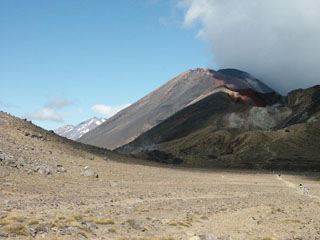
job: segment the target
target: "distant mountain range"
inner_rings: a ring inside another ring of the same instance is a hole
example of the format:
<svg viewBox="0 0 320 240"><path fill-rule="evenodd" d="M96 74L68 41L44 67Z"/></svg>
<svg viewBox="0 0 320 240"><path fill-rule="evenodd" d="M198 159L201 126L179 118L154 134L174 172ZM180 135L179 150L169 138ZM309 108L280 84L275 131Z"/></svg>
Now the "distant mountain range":
<svg viewBox="0 0 320 240"><path fill-rule="evenodd" d="M95 118L91 118L75 126L73 125L66 125L54 130L55 133L59 135L67 138L72 140L76 140L78 139L86 133L94 129L101 124L107 120L103 118L99 118L93 117Z"/></svg>
<svg viewBox="0 0 320 240"><path fill-rule="evenodd" d="M132 141L145 132L162 122L187 106L193 101L205 94L220 86L225 86L230 90L251 89L260 93L272 93L275 98L277 97L275 91L248 73L233 69L225 69L217 71L200 68L193 70L189 70L181 74L120 112L115 115L93 130L82 136L79 141L87 144L107 148L112 150L122 146Z"/></svg>

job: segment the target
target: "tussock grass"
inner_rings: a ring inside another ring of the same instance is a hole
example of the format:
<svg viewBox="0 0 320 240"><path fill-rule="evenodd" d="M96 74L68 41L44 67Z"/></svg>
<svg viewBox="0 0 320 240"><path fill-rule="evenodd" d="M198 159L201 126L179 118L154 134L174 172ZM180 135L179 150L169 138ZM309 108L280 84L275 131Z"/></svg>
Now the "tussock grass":
<svg viewBox="0 0 320 240"><path fill-rule="evenodd" d="M82 236L87 239L88 239L88 236L85 232L81 231L77 233L77 234Z"/></svg>
<svg viewBox="0 0 320 240"><path fill-rule="evenodd" d="M167 223L168 225L173 226L177 226L190 227L192 226L191 223L187 222L177 221L171 221Z"/></svg>
<svg viewBox="0 0 320 240"><path fill-rule="evenodd" d="M285 222L288 223L293 223L302 224L306 224L301 221L297 219L286 219Z"/></svg>
<svg viewBox="0 0 320 240"><path fill-rule="evenodd" d="M25 221L25 217L23 216L9 216L11 217L7 217L7 219L13 221L21 223Z"/></svg>
<svg viewBox="0 0 320 240"><path fill-rule="evenodd" d="M192 225L190 223L186 222L178 222L178 224L184 227L191 227Z"/></svg>
<svg viewBox="0 0 320 240"><path fill-rule="evenodd" d="M108 232L112 233L116 233L116 229L112 228L110 228L109 227Z"/></svg>
<svg viewBox="0 0 320 240"><path fill-rule="evenodd" d="M74 227L81 227L81 226L77 219L73 216L64 216L59 214L55 216L55 219L53 223L51 223L51 227L53 225L60 227L66 225L68 225Z"/></svg>
<svg viewBox="0 0 320 240"><path fill-rule="evenodd" d="M35 219L31 219L30 221L29 219L28 225L35 225L39 224L39 220Z"/></svg>
<svg viewBox="0 0 320 240"><path fill-rule="evenodd" d="M115 223L113 219L105 219L97 218L96 220L95 218L93 222L97 224L105 225L110 224L114 224Z"/></svg>
<svg viewBox="0 0 320 240"><path fill-rule="evenodd" d="M84 219L85 217L85 215L80 214L77 214L73 215L74 219L78 221Z"/></svg>
<svg viewBox="0 0 320 240"><path fill-rule="evenodd" d="M7 219L0 219L0 225L4 225L5 226L11 223L12 222Z"/></svg>
<svg viewBox="0 0 320 240"><path fill-rule="evenodd" d="M11 223L13 224L9 224L4 227L4 231L9 234L14 234L18 235L27 236L29 235L29 233L25 226L23 224L17 223Z"/></svg>
<svg viewBox="0 0 320 240"><path fill-rule="evenodd" d="M51 228L57 227L57 224L56 223L51 221L52 222L48 222L43 225L45 225L50 227Z"/></svg>

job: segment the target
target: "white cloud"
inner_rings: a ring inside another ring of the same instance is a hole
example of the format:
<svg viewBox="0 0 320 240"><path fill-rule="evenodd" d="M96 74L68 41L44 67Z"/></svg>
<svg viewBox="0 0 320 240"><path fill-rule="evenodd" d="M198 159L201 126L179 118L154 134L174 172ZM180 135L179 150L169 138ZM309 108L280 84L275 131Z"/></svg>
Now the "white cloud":
<svg viewBox="0 0 320 240"><path fill-rule="evenodd" d="M26 113L25 118L33 120L46 120L58 122L64 122L63 118L62 117L59 113L52 109L47 107L43 108L34 112L34 113L27 114Z"/></svg>
<svg viewBox="0 0 320 240"><path fill-rule="evenodd" d="M114 115L118 112L127 107L131 105L130 104L126 104L118 106L110 106L101 104L97 104L93 106L92 105L92 109L96 112L100 114L106 115L106 116L110 117Z"/></svg>
<svg viewBox="0 0 320 240"><path fill-rule="evenodd" d="M62 95L55 97L54 99L47 102L44 107L32 113L28 113L23 117L32 120L44 120L57 122L61 123L64 122L63 115L71 115L75 113L78 113L82 111L82 109L77 110L72 112L61 112L61 109L68 106L73 104L73 102L69 101L67 98Z"/></svg>
<svg viewBox="0 0 320 240"><path fill-rule="evenodd" d="M208 42L214 57L214 63L221 68L237 68L248 72L263 80L272 87L277 88L282 92L286 92L294 88L311 86L319 83L320 70L318 66L320 61L320 30L319 26L320 18L320 0L314 0L220 0L180 0L178 6L186 9L184 23L186 27L200 26L198 37Z"/></svg>
<svg viewBox="0 0 320 240"><path fill-rule="evenodd" d="M45 106L45 107L53 109L61 109L65 107L73 104L73 102L69 101L67 98L62 95L58 96L54 99L49 101Z"/></svg>

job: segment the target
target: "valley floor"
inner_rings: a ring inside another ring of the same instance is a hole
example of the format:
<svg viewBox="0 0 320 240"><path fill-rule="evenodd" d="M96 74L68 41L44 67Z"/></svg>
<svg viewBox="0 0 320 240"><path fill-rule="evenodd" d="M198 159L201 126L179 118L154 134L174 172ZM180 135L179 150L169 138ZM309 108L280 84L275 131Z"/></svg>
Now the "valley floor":
<svg viewBox="0 0 320 240"><path fill-rule="evenodd" d="M134 238L141 239L320 239L320 188L319 181L302 177L283 175L279 178L276 174L268 174L248 172L186 170L156 166L148 166L110 161L81 159L75 162L72 156L65 156L64 162L67 172L63 174L45 176L39 173L30 174L8 167L0 167L0 238L23 239L33 234L36 239L130 239ZM83 178L79 174L86 164L98 170L99 178ZM310 188L309 194L304 194L299 188L299 182Z"/></svg>
<svg viewBox="0 0 320 240"><path fill-rule="evenodd" d="M0 239L159 239L226 240L231 239L248 240L320 239L320 178L288 175L284 174L279 178L276 174L260 172L186 169L170 167L127 157L67 140L24 121L0 112ZM95 170L100 177L87 177L81 176L85 168ZM300 183L310 188L309 194L304 194L299 187Z"/></svg>

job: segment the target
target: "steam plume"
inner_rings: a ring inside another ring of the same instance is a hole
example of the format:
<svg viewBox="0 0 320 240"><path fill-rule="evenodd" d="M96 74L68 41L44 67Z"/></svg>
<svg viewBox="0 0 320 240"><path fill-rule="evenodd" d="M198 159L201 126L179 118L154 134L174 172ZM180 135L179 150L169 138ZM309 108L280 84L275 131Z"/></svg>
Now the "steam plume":
<svg viewBox="0 0 320 240"><path fill-rule="evenodd" d="M280 92L285 93L295 88L308 87L320 83L320 0L184 0L179 2L179 5L185 7L186 11L184 24L189 27L199 23L200 27L198 37L208 42L214 57L214 63L220 68L237 68L248 72Z"/></svg>

